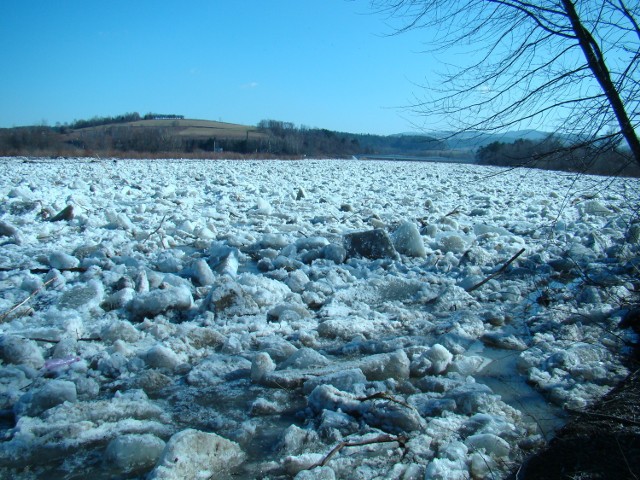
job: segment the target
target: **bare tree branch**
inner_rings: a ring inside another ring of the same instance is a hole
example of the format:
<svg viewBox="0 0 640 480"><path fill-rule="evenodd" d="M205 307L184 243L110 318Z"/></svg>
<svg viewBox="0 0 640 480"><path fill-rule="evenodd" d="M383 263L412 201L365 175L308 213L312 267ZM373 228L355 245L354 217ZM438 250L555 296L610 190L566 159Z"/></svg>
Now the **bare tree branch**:
<svg viewBox="0 0 640 480"><path fill-rule="evenodd" d="M495 131L526 124L548 127L551 120L555 126L595 141L613 128L626 141L636 162L640 165L640 141L635 131L640 119L640 6L626 4L624 0L435 0L372 0L372 4L388 15L389 21L400 20L396 33L428 27L435 51L460 50L465 46L481 52L476 60L453 66L454 72L444 75L436 87L425 90L425 99L414 101L411 107L435 123L445 121L460 131Z"/></svg>

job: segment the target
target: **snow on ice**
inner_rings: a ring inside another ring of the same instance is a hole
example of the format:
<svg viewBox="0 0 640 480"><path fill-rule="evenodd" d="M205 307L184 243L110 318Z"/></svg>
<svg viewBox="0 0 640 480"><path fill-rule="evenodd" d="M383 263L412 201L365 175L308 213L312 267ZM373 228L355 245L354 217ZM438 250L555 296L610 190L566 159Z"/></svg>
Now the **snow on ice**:
<svg viewBox="0 0 640 480"><path fill-rule="evenodd" d="M39 159L2 158L0 164L0 476L8 478L196 478L401 479L502 478L561 423L560 407L581 408L599 398L628 373L621 362L625 340L634 340L632 332L617 327L624 313L618 306L632 293L640 235L633 208L638 198L638 181L528 170L511 171L454 164L336 161L240 161ZM526 251L506 268L501 268L522 249Z"/></svg>

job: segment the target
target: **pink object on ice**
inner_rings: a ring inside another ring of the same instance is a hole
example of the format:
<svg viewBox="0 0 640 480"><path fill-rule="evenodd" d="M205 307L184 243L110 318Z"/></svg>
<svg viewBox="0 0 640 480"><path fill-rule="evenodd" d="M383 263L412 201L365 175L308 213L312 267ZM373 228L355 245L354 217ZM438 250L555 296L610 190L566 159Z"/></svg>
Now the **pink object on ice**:
<svg viewBox="0 0 640 480"><path fill-rule="evenodd" d="M62 358L58 358L46 360L44 366L44 370L55 370L63 368L81 360L81 358L77 356L69 356Z"/></svg>

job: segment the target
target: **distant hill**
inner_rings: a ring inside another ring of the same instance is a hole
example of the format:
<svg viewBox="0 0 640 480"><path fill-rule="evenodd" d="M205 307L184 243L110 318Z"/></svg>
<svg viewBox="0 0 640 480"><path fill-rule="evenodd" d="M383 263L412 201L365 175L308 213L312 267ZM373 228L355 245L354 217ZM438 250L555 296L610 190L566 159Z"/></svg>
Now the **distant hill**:
<svg viewBox="0 0 640 480"><path fill-rule="evenodd" d="M480 132L428 132L383 136L332 131L327 129L299 127L290 122L263 120L254 126L200 119L185 119L181 115L167 114L147 114L143 117L134 112L112 117L96 117L86 120L79 120L67 125L18 127L0 130L0 156L90 156L132 158L305 158L328 158L399 159L415 161L442 161L517 166L534 166L542 168L582 171L586 157L594 157L588 149L569 152L560 151L552 156L534 159L540 150L539 144L553 142L560 144L569 137L556 136L550 141L548 133L535 130L512 131L500 134L491 134ZM615 158L626 158L624 152L597 152L591 171L600 173L623 172Z"/></svg>
<svg viewBox="0 0 640 480"><path fill-rule="evenodd" d="M207 120L191 119L145 119L136 121L107 124L77 129L73 129L65 134L67 139L71 140L90 135L96 132L108 132L120 128L159 130L166 134L187 139L207 139L211 138L241 140L243 139L266 138L265 134L258 131L256 127L238 124Z"/></svg>
<svg viewBox="0 0 640 480"><path fill-rule="evenodd" d="M46 155L57 156L80 155L121 156L165 156L188 155L209 157L218 154L225 157L230 153L260 157L271 156L294 157L348 157L361 154L408 154L428 157L433 155L435 150L445 150L444 142L424 136L389 136L354 134L317 128L296 127L293 123L271 120L263 120L256 126L251 126L210 120L186 119L178 115L164 115L148 114L142 117L137 113L128 113L114 117L95 117L91 119L76 121L69 125L52 127L40 126L0 129L0 155Z"/></svg>
<svg viewBox="0 0 640 480"><path fill-rule="evenodd" d="M460 149L475 150L494 142L510 143L520 139L535 141L541 141L549 137L552 133L530 129L517 131L511 131L503 133L467 132L439 131L434 131L424 132L423 135L444 141L449 149ZM415 133L404 133L399 135L408 135L415 136ZM565 138L561 134L559 138Z"/></svg>
<svg viewBox="0 0 640 480"><path fill-rule="evenodd" d="M62 139L65 143L83 149L98 151L107 149L113 152L166 153L175 152L188 153L207 152L217 153L226 152L247 153L263 151L269 145L269 135L252 126L210 120L175 118L154 118L104 124L81 128L63 130Z"/></svg>

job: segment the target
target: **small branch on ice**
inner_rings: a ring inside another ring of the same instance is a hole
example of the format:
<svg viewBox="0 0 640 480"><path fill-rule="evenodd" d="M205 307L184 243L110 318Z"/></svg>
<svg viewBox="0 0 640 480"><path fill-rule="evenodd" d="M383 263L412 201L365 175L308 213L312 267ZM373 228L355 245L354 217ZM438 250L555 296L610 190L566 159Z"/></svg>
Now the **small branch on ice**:
<svg viewBox="0 0 640 480"><path fill-rule="evenodd" d="M151 236L152 236L159 231L162 227L167 215L165 214L161 220L161 221L158 227L145 238L141 243L143 244L149 240Z"/></svg>
<svg viewBox="0 0 640 480"><path fill-rule="evenodd" d="M43 267L38 267L34 268L28 268L29 272L33 274L37 274L48 273L54 269ZM65 271L74 272L86 272L87 268L83 267L70 267L68 268L61 268L57 270L61 272ZM26 270L26 267L0 267L0 272L8 272L18 270Z"/></svg>
<svg viewBox="0 0 640 480"><path fill-rule="evenodd" d="M307 468L307 471L317 467L325 466L330 460L334 456L341 450L346 447L362 446L367 445L380 443L397 442L404 449L407 439L404 435L393 435L383 434L371 439L352 441L345 441L341 442L328 453L323 460L314 464Z"/></svg>
<svg viewBox="0 0 640 480"><path fill-rule="evenodd" d="M415 411L415 408L403 401L396 398L387 392L378 392L371 395L357 399L360 401L363 401L379 399L383 399L400 405Z"/></svg>
<svg viewBox="0 0 640 480"><path fill-rule="evenodd" d="M35 290L28 296L23 300L15 305L6 312L0 316L0 323L4 322L11 314L24 305L30 300L36 296L41 290L56 280L56 277L53 277L48 280L41 286Z"/></svg>
<svg viewBox="0 0 640 480"><path fill-rule="evenodd" d="M525 248L522 248L512 257L499 269L497 271L490 275L480 282L465 290L469 293L479 288L492 279L503 273L509 266L512 263L523 253L525 252Z"/></svg>
<svg viewBox="0 0 640 480"><path fill-rule="evenodd" d="M56 344L60 342L61 340L48 339L44 338L32 337L23 337L28 340L37 341L35 342L49 343ZM102 337L89 337L85 338L77 338L76 341L85 341L89 342L94 341L102 341Z"/></svg>
<svg viewBox="0 0 640 480"><path fill-rule="evenodd" d="M459 207L457 207L455 208L444 216L445 217L447 217L459 214L460 212Z"/></svg>

